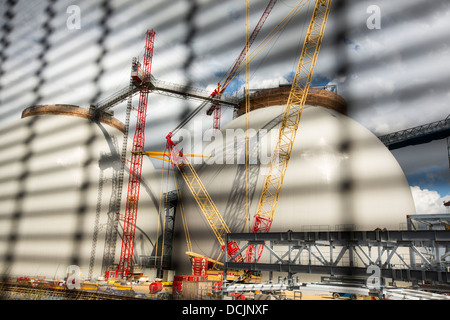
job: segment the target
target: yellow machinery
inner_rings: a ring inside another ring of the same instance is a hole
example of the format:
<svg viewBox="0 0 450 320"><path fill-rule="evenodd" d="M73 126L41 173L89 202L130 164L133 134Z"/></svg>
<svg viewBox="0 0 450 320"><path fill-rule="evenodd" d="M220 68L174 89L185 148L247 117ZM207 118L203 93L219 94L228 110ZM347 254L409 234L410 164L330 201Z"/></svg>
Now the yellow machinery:
<svg viewBox="0 0 450 320"><path fill-rule="evenodd" d="M193 167L181 151L177 147L175 143L171 139L171 132L167 137L168 148L171 154L171 161L178 169L185 182L200 208L205 218L212 230L222 248L225 249L225 235L231 232L222 217L210 196ZM229 242L227 245L228 254L231 258L240 250L236 242ZM237 258L238 261L242 261L242 257L240 254Z"/></svg>

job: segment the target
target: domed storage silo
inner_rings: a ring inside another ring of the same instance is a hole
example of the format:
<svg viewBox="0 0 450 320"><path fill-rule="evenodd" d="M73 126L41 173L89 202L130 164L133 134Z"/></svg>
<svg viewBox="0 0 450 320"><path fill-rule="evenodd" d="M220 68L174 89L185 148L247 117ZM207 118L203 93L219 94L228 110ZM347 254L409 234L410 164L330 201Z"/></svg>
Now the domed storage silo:
<svg viewBox="0 0 450 320"><path fill-rule="evenodd" d="M117 180L120 169L120 157L125 126L114 117L102 118L99 123L90 122L88 109L67 105L46 105L27 108L19 121L1 129L0 154L0 238L0 273L12 276L45 277L63 279L67 274L67 266L78 265L84 278L101 276L110 263L118 263L121 248L122 222L118 224L118 232L115 246L109 246L113 241L106 239L107 234L112 235L109 218L115 211ZM134 255L137 263L149 258L154 252L158 232L160 175L155 171L148 159L144 159ZM124 213L128 178L128 165L126 165L123 182L120 214ZM104 258L115 251L115 256L109 259ZM128 150L133 144L129 140Z"/></svg>
<svg viewBox="0 0 450 320"><path fill-rule="evenodd" d="M406 215L415 213L414 203L407 181L401 168L391 153L373 133L346 115L345 101L335 93L320 89L311 89L302 116L283 184L273 223L270 231L277 232L295 231L373 230L377 228L395 230L406 221ZM194 166L199 176L228 226L232 232L249 232L261 193L271 153L278 137L279 126L290 87L282 87L258 91L251 97L250 126L250 158L252 162L249 171L251 201L250 212L250 223L247 224L245 194L246 190L245 145L246 114L242 114L222 128L209 143L204 144L203 153L211 155L203 164ZM191 235L192 251L214 259L218 257L221 249L188 189L184 187L182 197ZM186 248L181 237L178 244L176 257L182 257ZM177 265L189 265L186 254ZM179 272L188 272L187 268Z"/></svg>

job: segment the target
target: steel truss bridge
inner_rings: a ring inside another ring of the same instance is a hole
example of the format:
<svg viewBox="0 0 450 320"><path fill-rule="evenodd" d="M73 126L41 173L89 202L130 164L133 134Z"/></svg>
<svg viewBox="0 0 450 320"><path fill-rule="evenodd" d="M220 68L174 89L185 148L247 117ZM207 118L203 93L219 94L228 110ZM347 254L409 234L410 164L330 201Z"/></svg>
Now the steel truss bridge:
<svg viewBox="0 0 450 320"><path fill-rule="evenodd" d="M367 269L374 265L379 267L381 278L388 278L394 281L430 281L436 283L450 283L450 261L446 260L450 246L450 230L392 231L374 230L376 231L332 231L308 232L254 233L233 233L227 234L226 241L235 241L241 243L241 250L229 259L225 251L224 274L224 286L226 286L226 273L228 269L279 272L289 273L291 279L294 273L318 274L340 276L370 277L371 273ZM250 245L264 246L264 253L260 261L252 263L242 262L235 262L235 258Z"/></svg>
<svg viewBox="0 0 450 320"><path fill-rule="evenodd" d="M378 138L391 150L413 145L421 144L430 142L434 140L442 139L446 138L450 136L450 114L446 119L414 127L380 136Z"/></svg>

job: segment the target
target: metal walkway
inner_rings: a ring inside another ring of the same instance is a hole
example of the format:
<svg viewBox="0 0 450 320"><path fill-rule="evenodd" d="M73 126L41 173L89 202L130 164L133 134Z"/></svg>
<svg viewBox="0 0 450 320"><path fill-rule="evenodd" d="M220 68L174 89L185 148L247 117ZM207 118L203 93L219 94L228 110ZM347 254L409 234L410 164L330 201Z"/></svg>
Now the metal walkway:
<svg viewBox="0 0 450 320"><path fill-rule="evenodd" d="M182 85L160 80L157 79L151 75L150 81L146 84L151 92L184 99L191 99L220 103L226 106L237 107L239 104L239 99L235 96L223 94L219 97L211 97L211 92L191 86L186 85ZM129 97L134 95L140 91L140 85L136 85L131 87L128 86L120 90L100 101L94 106L97 111L107 111L119 103L126 100Z"/></svg>

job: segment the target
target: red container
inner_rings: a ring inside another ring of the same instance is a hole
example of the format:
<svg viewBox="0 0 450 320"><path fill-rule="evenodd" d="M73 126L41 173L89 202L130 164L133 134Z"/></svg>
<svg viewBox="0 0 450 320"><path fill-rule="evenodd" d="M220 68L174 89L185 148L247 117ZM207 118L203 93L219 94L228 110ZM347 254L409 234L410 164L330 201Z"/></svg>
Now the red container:
<svg viewBox="0 0 450 320"><path fill-rule="evenodd" d="M163 284L159 282L154 282L152 283L151 283L149 287L150 293L155 293L160 292L163 288Z"/></svg>

